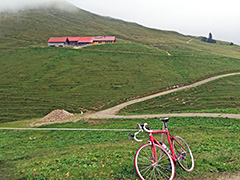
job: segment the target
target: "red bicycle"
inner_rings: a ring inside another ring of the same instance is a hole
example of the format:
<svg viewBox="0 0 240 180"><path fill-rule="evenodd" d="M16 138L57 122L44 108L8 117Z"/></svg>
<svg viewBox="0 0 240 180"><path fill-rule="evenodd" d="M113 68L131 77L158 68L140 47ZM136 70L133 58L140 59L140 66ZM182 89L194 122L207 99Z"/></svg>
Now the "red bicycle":
<svg viewBox="0 0 240 180"><path fill-rule="evenodd" d="M129 136L134 138L138 143L143 141L136 138L137 134L141 132L145 131L149 133L149 143L144 144L137 150L134 161L135 168L137 173L141 180L151 180L166 179L170 179L170 180L174 179L175 173L175 164L178 163L185 171L190 172L194 169L194 160L193 155L188 145L184 140L184 139L178 136L172 136L169 132L166 125L169 120L169 118L159 119L163 121L165 130L151 130L147 123L141 124L138 123L140 130L134 134L129 133ZM159 143L153 136L153 134L158 134L161 133L166 133L169 144L170 149L162 142Z"/></svg>

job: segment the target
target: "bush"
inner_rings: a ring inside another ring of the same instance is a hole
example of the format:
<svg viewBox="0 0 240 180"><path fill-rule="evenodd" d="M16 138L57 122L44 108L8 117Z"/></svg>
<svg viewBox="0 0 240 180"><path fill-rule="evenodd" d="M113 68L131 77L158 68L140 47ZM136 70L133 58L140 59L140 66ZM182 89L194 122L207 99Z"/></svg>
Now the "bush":
<svg viewBox="0 0 240 180"><path fill-rule="evenodd" d="M208 39L207 42L210 43L216 43L216 40L212 39Z"/></svg>
<svg viewBox="0 0 240 180"><path fill-rule="evenodd" d="M208 39L205 37L204 36L201 40L201 41L206 42L207 42Z"/></svg>

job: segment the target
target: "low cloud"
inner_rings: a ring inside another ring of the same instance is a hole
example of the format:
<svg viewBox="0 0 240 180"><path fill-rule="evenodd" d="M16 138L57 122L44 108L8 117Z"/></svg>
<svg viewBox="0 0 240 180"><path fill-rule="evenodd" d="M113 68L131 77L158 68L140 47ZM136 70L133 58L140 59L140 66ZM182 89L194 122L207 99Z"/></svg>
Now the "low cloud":
<svg viewBox="0 0 240 180"><path fill-rule="evenodd" d="M11 11L19 11L29 9L33 9L43 7L49 7L53 6L58 8L62 8L65 6L62 4L66 4L66 1L64 0L0 0L0 12Z"/></svg>

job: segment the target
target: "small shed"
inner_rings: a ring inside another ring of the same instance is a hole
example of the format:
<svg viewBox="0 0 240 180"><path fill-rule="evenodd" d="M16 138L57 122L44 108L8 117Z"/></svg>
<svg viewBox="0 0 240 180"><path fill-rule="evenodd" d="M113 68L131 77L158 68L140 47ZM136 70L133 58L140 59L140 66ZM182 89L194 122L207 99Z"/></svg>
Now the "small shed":
<svg viewBox="0 0 240 180"><path fill-rule="evenodd" d="M55 47L64 47L69 45L69 39L66 37L51 37L48 41L48 46Z"/></svg>

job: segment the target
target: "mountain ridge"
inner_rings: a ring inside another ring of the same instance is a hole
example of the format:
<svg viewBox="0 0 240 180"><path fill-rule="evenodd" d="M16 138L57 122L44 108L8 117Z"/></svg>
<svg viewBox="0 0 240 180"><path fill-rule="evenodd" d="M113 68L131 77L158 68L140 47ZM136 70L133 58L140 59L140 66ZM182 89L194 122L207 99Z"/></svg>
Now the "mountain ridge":
<svg viewBox="0 0 240 180"><path fill-rule="evenodd" d="M110 17L97 15L81 9L69 3L68 2L65 9L52 6L48 7L44 7L21 11L16 12L0 13L0 50L18 47L41 46L47 46L47 42L50 37L56 37L61 36L65 37L74 36L116 36L118 42L132 42L152 46L162 50L186 50L204 52L230 57L240 58L239 51L240 51L240 47L235 45L230 47L228 42L218 41L215 45L201 41L201 37L190 36L181 34L175 31L167 31L150 28L145 27L134 22L128 22ZM192 41L188 43L190 39Z"/></svg>

